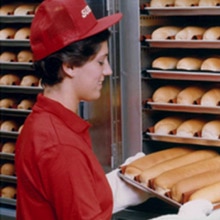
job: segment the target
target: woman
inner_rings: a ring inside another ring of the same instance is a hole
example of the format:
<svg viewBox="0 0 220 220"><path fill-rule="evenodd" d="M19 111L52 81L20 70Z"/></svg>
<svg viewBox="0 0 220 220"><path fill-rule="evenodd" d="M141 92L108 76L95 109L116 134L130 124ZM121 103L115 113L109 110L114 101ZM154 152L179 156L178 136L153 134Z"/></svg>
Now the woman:
<svg viewBox="0 0 220 220"><path fill-rule="evenodd" d="M90 125L77 115L80 100L91 101L99 98L105 76L111 75L112 71L108 61L108 39L110 35L108 28L119 21L123 17L120 13L96 20L89 6L82 0L45 0L39 7L31 26L31 46L36 62L36 72L42 76L43 94L39 94L32 112L27 118L16 145L16 168L18 189L17 194L17 220L37 220L41 219L52 220L78 220L82 219L95 220L106 220L111 218L113 210L113 195L108 180L111 182L112 177L106 177L92 150L91 142L88 131ZM136 204L147 199L146 192L139 196L140 192L134 192Z"/></svg>

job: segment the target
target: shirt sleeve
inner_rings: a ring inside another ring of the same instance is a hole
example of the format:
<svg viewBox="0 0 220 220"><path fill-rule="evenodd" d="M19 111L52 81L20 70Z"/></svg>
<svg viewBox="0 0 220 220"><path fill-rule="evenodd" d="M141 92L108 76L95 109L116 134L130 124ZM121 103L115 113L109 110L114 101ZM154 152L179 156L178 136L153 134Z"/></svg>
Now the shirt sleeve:
<svg viewBox="0 0 220 220"><path fill-rule="evenodd" d="M91 168L91 162L87 155L78 149L71 146L56 146L49 149L41 156L39 166L45 199L49 200L50 204L52 204L56 214L60 220L62 219L95 220L97 219L102 220L106 220L106 213L101 210L100 206L99 201L96 195L96 184L94 178L93 171Z"/></svg>

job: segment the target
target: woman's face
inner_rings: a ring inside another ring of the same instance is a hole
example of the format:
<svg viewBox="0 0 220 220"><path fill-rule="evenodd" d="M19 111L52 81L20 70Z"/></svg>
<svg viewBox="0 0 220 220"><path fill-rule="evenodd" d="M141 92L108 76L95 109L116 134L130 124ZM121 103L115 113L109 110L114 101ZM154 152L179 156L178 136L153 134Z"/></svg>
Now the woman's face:
<svg viewBox="0 0 220 220"><path fill-rule="evenodd" d="M112 71L108 61L108 46L107 41L102 43L101 42L101 47L99 51L96 56L81 67L74 67L73 71L75 71L73 80L74 82L74 86L75 94L78 100L90 101L98 99L100 97L101 93L102 86L105 76L108 76L112 74Z"/></svg>

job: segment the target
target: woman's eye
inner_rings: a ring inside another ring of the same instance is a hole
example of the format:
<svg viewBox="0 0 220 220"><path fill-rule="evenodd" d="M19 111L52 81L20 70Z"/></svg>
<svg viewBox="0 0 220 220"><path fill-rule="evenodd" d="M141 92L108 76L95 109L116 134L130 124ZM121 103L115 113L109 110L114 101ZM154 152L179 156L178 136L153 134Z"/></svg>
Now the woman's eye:
<svg viewBox="0 0 220 220"><path fill-rule="evenodd" d="M104 62L103 61L99 61L97 62L101 65L104 65Z"/></svg>

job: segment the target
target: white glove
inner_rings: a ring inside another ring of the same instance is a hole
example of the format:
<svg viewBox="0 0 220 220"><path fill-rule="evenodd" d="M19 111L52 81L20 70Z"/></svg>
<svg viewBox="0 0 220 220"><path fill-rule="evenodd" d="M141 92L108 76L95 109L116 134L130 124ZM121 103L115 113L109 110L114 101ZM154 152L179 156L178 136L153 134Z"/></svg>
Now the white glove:
<svg viewBox="0 0 220 220"><path fill-rule="evenodd" d="M124 209L129 206L133 206L142 203L151 197L151 195L127 183L121 179L118 175L119 169L116 169L105 175L107 178L109 183L112 190L113 198L113 213L115 213L119 211ZM139 153L138 153L134 156L127 159L123 165L125 165L145 155L145 154L141 152Z"/></svg>
<svg viewBox="0 0 220 220"><path fill-rule="evenodd" d="M212 213L213 207L212 203L206 200L202 200L202 199L200 200L196 200L190 201L181 206L178 212L178 214L168 215L164 215L150 220L216 220L220 219L220 218L215 218L215 216L212 218L208 218L212 216L208 214ZM219 217L219 215L220 213L217 213Z"/></svg>

